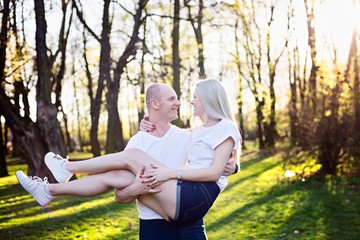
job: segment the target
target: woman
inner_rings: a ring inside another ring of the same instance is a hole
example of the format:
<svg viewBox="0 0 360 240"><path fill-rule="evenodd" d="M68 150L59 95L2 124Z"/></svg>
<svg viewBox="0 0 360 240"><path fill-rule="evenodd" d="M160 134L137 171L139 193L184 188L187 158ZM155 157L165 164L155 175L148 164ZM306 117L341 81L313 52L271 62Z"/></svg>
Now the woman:
<svg viewBox="0 0 360 240"><path fill-rule="evenodd" d="M227 183L227 177L221 175L228 159L236 150L241 139L240 134L233 121L229 105L224 88L219 81L210 79L199 82L195 91L194 98L191 102L194 108L194 115L200 117L204 124L201 128L194 129L192 140L188 148L188 155L189 163L186 169L171 170L167 168L140 150L132 149L121 152L79 162L70 162L52 153L46 154L45 161L49 168L59 182L65 182L75 173L86 173L90 174L103 173L115 169L125 169L121 173L121 181L116 182L109 180L108 185L98 185L96 178L91 186L92 195L100 194L112 188L123 188L132 183L134 177L143 167L145 159L148 167L142 176L145 182L149 182L149 186L156 186L161 183L161 192L139 196L138 200L156 212L168 221L180 224L190 224L202 218L210 208L218 195L225 187ZM47 184L37 178L33 179L27 177L19 170L16 174L21 185L43 206L49 202L57 195L73 195L88 196L85 189L86 185L82 183L87 177L65 183L53 184ZM44 188L38 188L40 184Z"/></svg>

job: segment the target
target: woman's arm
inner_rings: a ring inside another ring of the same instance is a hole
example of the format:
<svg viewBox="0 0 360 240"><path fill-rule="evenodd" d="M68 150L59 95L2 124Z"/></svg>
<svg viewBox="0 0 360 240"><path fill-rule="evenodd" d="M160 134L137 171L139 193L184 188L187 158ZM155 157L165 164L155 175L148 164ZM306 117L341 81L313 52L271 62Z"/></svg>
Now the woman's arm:
<svg viewBox="0 0 360 240"><path fill-rule="evenodd" d="M228 160L231 155L234 144L234 140L230 137L225 140L225 141L218 145L215 149L212 165L208 168L196 169L179 169L177 170L164 168L162 167L153 166L154 169L147 172L143 177L149 177L149 179L143 182L153 182L149 185L155 185L161 181L165 181L171 179L179 179L179 174L181 179L190 181L205 182L215 182L219 179L223 172Z"/></svg>

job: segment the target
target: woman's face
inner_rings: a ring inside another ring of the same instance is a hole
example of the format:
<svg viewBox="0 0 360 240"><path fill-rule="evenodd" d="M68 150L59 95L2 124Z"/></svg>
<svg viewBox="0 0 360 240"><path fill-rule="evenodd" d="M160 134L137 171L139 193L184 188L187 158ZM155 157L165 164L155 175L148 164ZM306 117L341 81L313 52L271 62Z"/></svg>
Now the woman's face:
<svg viewBox="0 0 360 240"><path fill-rule="evenodd" d="M204 115L204 110L199 97L197 93L197 90L195 90L195 93L194 93L192 101L190 103L193 105L194 109L194 116L196 116L200 117Z"/></svg>

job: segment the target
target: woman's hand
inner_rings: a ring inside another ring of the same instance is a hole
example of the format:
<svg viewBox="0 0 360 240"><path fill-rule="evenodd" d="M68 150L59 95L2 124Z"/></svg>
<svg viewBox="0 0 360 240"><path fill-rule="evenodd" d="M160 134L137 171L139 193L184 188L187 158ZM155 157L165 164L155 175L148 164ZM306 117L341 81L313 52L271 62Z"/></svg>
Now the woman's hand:
<svg viewBox="0 0 360 240"><path fill-rule="evenodd" d="M146 181L151 187L155 187L168 180L173 178L174 172L176 170L172 170L164 167L157 166L153 164L151 164L151 169L146 171L143 175L141 175L142 178L146 178L142 181L145 183Z"/></svg>
<svg viewBox="0 0 360 240"><path fill-rule="evenodd" d="M154 125L149 121L149 117L147 116L143 116L145 117L141 120L140 125L140 129L138 130L146 132L151 132L155 130L155 125Z"/></svg>

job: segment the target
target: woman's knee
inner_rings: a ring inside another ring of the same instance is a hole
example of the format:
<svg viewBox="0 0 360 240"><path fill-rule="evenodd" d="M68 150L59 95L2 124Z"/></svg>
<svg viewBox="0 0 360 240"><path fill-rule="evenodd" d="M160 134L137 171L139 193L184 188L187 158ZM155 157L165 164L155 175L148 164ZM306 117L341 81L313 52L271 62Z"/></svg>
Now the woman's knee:
<svg viewBox="0 0 360 240"><path fill-rule="evenodd" d="M132 172L125 170L113 170L105 173L106 175L106 179L110 182L113 187L121 189L129 185L134 181L135 177L135 176Z"/></svg>

